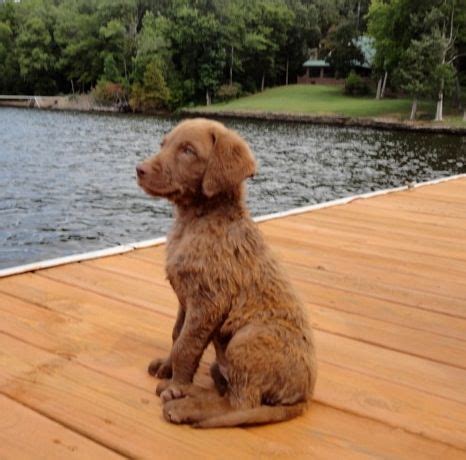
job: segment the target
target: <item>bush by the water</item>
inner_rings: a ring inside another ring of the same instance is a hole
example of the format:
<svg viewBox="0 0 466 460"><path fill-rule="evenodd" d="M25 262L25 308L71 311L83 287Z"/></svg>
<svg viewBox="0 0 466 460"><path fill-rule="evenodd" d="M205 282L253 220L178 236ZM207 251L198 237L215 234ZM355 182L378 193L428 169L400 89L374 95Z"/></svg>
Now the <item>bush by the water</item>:
<svg viewBox="0 0 466 460"><path fill-rule="evenodd" d="M104 80L100 80L95 87L92 92L92 96L95 102L100 105L109 106L115 105L119 107L126 105L127 98L127 94L125 89L122 84Z"/></svg>
<svg viewBox="0 0 466 460"><path fill-rule="evenodd" d="M349 74L345 81L345 86L344 90L345 94L352 95L366 95L370 93L370 88L367 82L353 70Z"/></svg>
<svg viewBox="0 0 466 460"><path fill-rule="evenodd" d="M241 95L242 89L240 83L234 83L230 85L230 84L221 85L216 92L215 96L217 100L222 102L237 98Z"/></svg>
<svg viewBox="0 0 466 460"><path fill-rule="evenodd" d="M170 92L163 76L160 64L156 61L152 61L147 65L142 83L136 82L132 87L130 101L130 105L133 111L150 112L165 110L169 107L170 99Z"/></svg>

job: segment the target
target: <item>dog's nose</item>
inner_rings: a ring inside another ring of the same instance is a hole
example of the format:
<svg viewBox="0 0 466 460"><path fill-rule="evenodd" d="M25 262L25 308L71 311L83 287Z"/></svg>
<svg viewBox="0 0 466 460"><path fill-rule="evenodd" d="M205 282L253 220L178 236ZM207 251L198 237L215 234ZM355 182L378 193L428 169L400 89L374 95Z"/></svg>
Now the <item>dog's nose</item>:
<svg viewBox="0 0 466 460"><path fill-rule="evenodd" d="M145 171L141 165L137 165L136 168L136 170L138 178L142 178L145 174Z"/></svg>

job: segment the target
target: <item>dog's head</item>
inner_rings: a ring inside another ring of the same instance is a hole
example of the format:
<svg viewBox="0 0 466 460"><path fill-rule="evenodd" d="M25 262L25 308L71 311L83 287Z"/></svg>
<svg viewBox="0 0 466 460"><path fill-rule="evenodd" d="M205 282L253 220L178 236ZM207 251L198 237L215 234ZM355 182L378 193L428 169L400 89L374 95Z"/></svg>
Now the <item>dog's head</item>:
<svg viewBox="0 0 466 460"><path fill-rule="evenodd" d="M163 197L175 202L202 195L207 198L211 198L219 194L237 189L245 179L254 175L256 167L254 158L246 142L236 133L226 128L220 123L205 119L190 119L182 122L165 136L161 144L160 152L137 166L138 183L147 193L154 196Z"/></svg>

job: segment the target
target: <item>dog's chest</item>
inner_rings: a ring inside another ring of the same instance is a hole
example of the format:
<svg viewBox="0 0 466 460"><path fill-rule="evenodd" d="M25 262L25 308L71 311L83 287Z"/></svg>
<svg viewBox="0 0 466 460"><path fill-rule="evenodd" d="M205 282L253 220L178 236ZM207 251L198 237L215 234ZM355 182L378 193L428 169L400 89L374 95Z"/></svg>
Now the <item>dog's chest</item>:
<svg viewBox="0 0 466 460"><path fill-rule="evenodd" d="M189 289L198 284L202 276L204 264L202 253L199 254L197 250L193 250L194 244L185 238L178 238L169 242L167 249L166 272L168 280L179 297L186 297L189 293Z"/></svg>

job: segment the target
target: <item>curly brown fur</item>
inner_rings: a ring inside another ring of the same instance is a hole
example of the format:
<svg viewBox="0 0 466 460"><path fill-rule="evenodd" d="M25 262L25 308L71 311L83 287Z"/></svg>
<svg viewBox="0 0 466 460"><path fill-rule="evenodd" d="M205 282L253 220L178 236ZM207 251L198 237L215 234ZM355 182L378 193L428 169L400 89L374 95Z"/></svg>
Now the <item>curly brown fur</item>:
<svg viewBox="0 0 466 460"><path fill-rule="evenodd" d="M167 198L175 205L176 219L168 238L166 268L168 278L179 300L179 311L173 334L173 345L169 358L152 361L148 371L154 376L171 379L160 382L157 391L164 403L164 413L167 420L176 423L192 423L200 427L230 426L281 421L301 414L312 396L316 377L316 364L312 333L301 303L249 214L244 201L244 180L255 173L255 161L245 141L237 134L217 122L204 119L183 121L165 137L159 153L138 166L138 182L145 191L154 196ZM215 345L216 361L210 370L218 392L197 391L191 384L205 348L211 342Z"/></svg>

